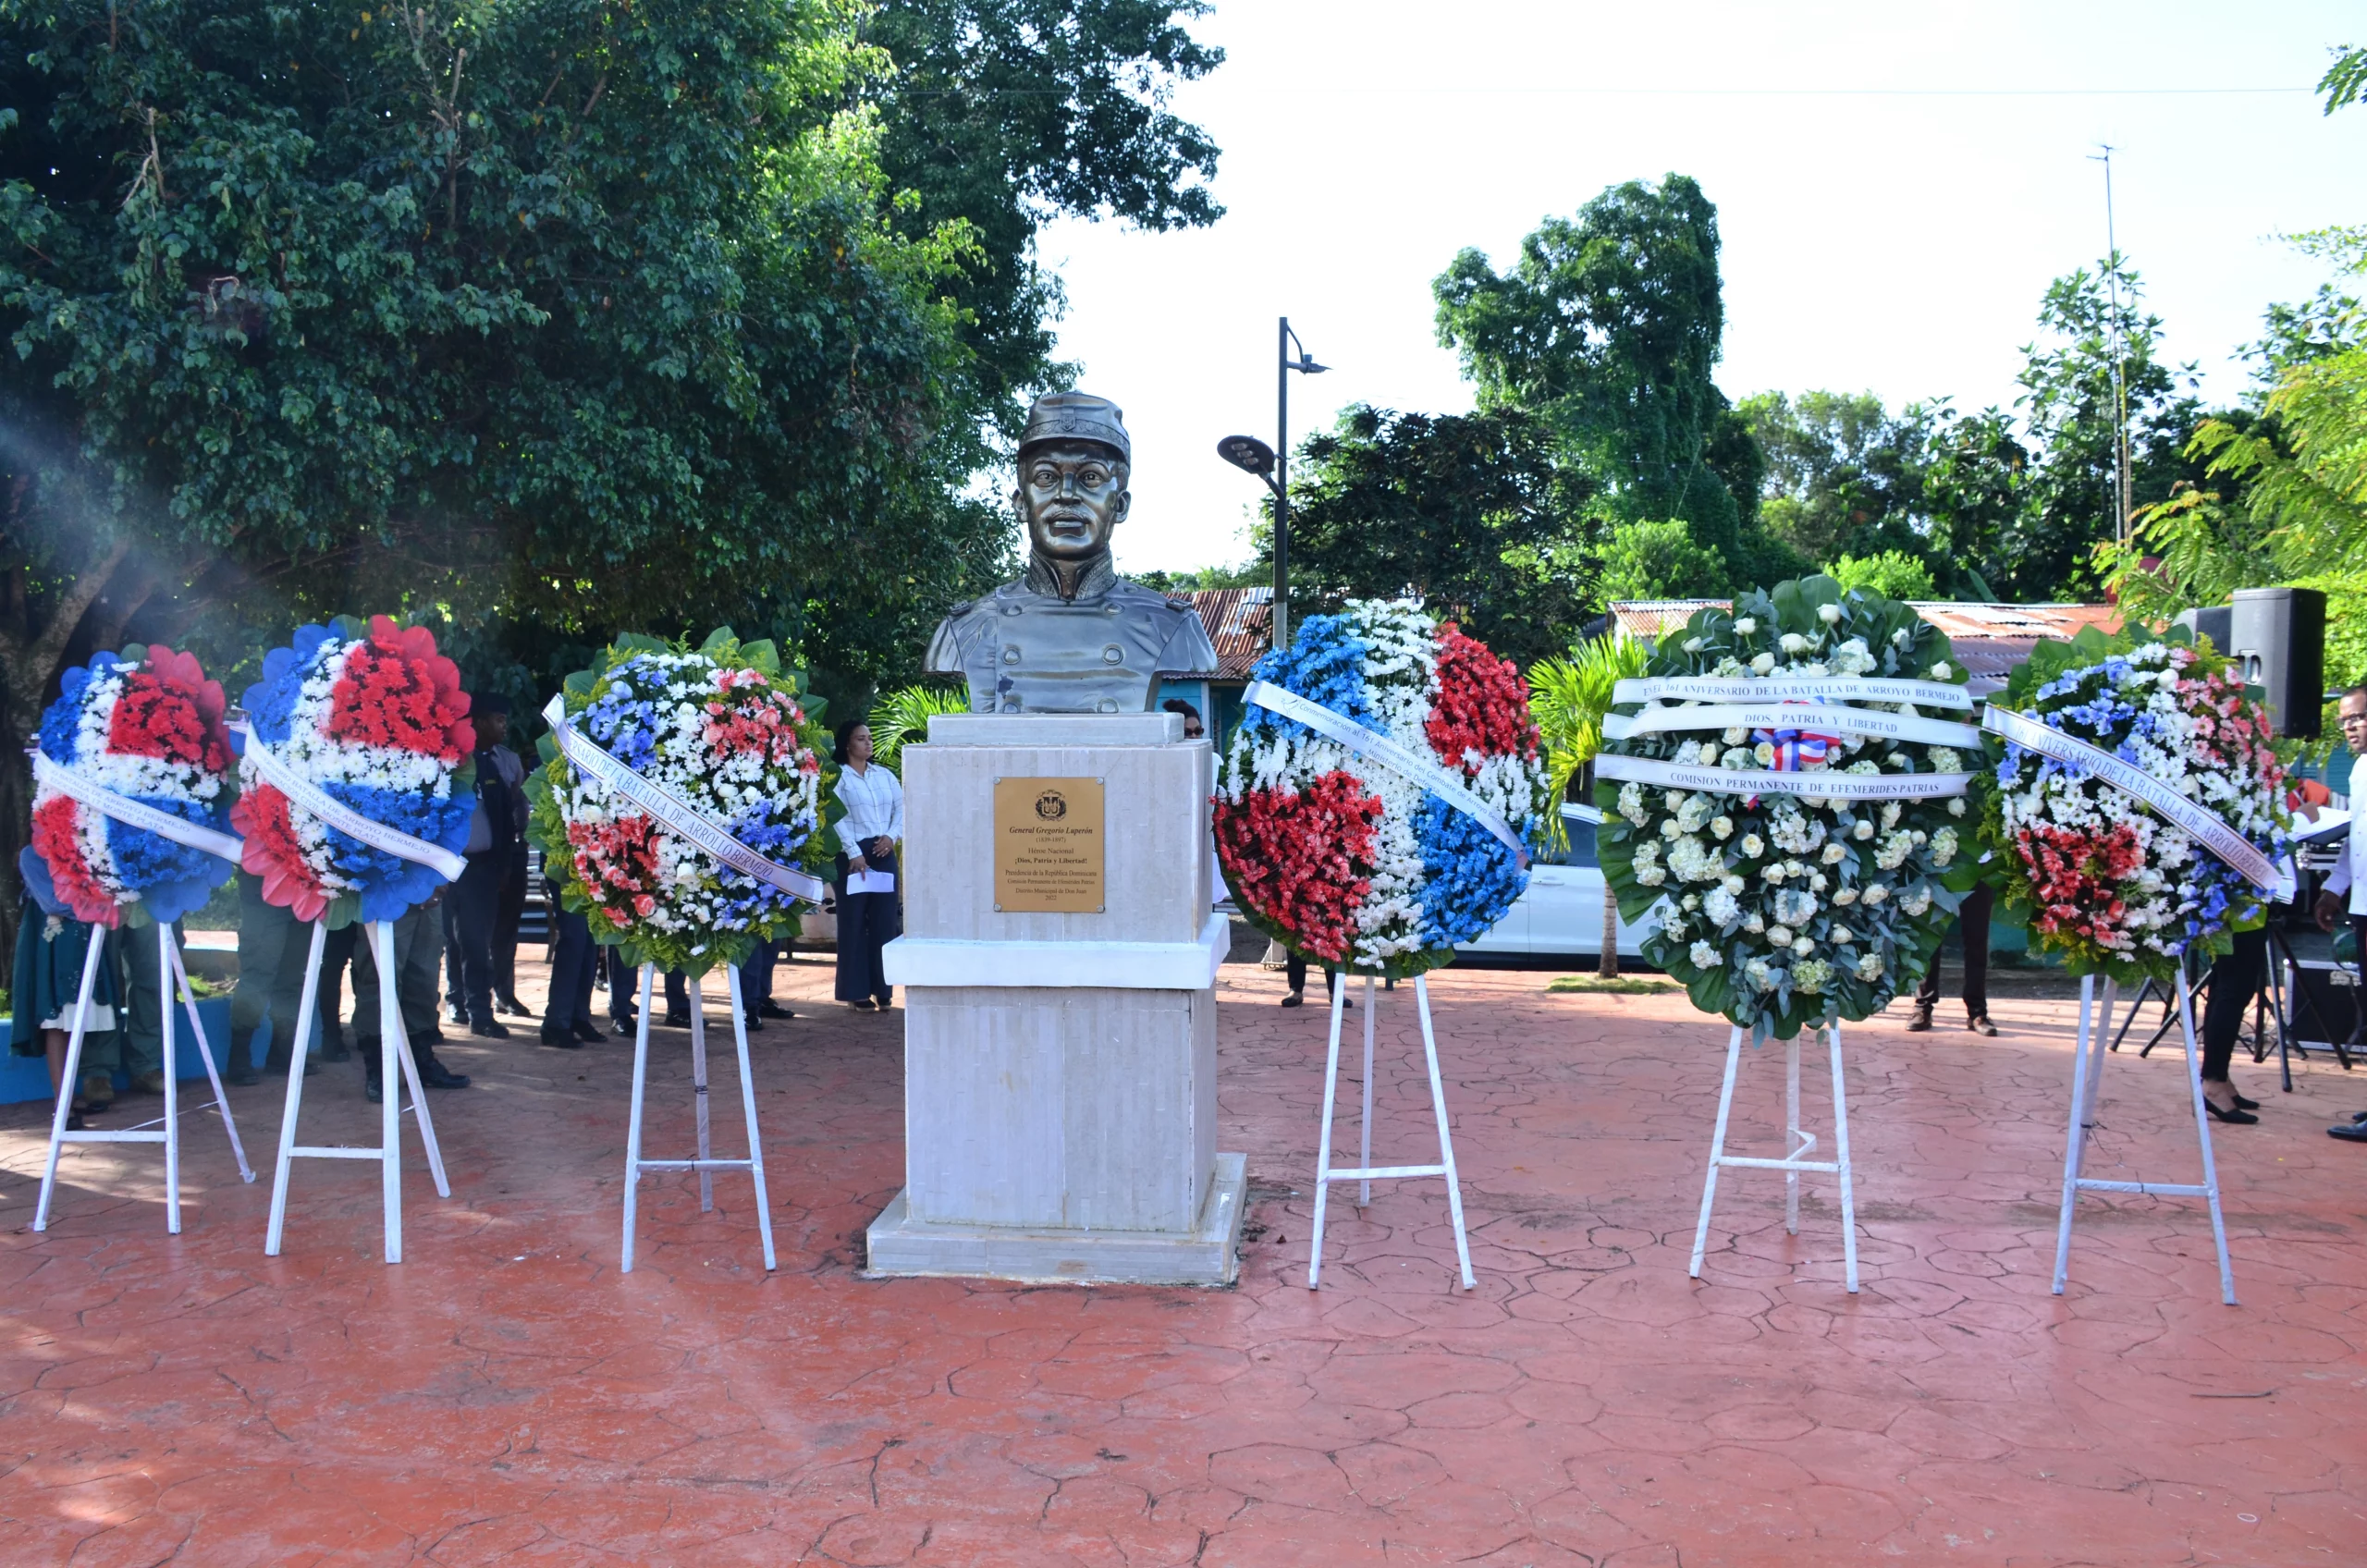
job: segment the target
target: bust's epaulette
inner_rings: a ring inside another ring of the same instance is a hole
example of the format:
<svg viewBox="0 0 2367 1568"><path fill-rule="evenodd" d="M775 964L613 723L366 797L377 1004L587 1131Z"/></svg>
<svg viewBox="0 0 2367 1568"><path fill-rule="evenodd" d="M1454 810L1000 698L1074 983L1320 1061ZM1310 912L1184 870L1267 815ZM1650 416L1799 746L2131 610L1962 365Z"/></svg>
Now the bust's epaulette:
<svg viewBox="0 0 2367 1568"><path fill-rule="evenodd" d="M1188 610L1196 607L1190 597L1171 594L1166 596L1166 602L1169 607L1178 610Z"/></svg>
<svg viewBox="0 0 2367 1568"><path fill-rule="evenodd" d="M950 620L963 616L968 613L980 602L975 599L956 604L948 610L944 619Z"/></svg>

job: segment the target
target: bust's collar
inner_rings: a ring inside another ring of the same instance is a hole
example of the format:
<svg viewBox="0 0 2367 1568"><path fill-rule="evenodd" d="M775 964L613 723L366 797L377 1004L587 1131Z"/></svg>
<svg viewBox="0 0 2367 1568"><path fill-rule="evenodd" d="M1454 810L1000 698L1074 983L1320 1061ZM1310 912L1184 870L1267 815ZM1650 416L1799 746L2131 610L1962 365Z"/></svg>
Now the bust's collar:
<svg viewBox="0 0 2367 1568"><path fill-rule="evenodd" d="M1109 552L1104 552L1073 569L1032 554L1023 582L1027 590L1037 594L1073 601L1081 598L1098 598L1110 593L1119 582Z"/></svg>

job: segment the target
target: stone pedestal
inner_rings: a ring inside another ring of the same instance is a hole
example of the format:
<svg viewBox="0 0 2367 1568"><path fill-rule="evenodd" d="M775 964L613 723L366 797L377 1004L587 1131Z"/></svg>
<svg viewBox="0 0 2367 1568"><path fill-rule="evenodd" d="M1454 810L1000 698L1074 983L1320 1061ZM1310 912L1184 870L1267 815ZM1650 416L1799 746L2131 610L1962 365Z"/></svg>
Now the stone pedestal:
<svg viewBox="0 0 2367 1568"><path fill-rule="evenodd" d="M1245 1157L1215 1150L1215 975L1230 944L1228 924L1211 913L1208 838L1214 755L1206 741L1183 741L1178 715L1101 717L961 715L933 718L927 742L903 750L905 934L886 949L887 978L904 991L907 1185L868 1230L870 1272L1094 1282L1225 1283L1234 1279L1245 1181ZM997 779L1098 778L1103 790L1102 906L1082 913L1018 913L996 908L994 797Z"/></svg>

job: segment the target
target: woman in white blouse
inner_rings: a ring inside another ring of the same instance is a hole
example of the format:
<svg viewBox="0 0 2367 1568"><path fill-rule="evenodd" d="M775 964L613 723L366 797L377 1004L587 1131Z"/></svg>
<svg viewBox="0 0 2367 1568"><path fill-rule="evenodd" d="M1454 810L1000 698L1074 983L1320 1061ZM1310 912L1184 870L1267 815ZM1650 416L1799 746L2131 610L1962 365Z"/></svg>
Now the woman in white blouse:
<svg viewBox="0 0 2367 1568"><path fill-rule="evenodd" d="M902 792L895 774L874 763L871 732L862 721L852 721L838 728L835 755L840 769L835 791L845 814L836 827L841 850L838 856L836 998L857 1011L889 1007L893 995L884 976L882 949L901 929L896 884L896 849L904 830Z"/></svg>

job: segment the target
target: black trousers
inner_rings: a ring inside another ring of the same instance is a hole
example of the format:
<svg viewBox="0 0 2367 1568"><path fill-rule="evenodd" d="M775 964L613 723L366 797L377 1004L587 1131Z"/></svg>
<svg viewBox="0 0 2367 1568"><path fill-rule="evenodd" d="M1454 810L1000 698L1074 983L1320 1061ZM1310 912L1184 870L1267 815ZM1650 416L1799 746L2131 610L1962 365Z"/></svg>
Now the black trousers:
<svg viewBox="0 0 2367 1568"><path fill-rule="evenodd" d="M601 960L584 915L561 909L555 888L548 890L555 938L552 953L549 992L542 1024L545 1031L566 1031L579 1025L594 1027L590 1003L594 974Z"/></svg>
<svg viewBox="0 0 2367 1568"><path fill-rule="evenodd" d="M529 894L528 860L522 844L514 850L499 888L490 936L491 978L494 995L505 1003L516 1003L515 962L523 912ZM549 907L558 908L555 898Z"/></svg>
<svg viewBox="0 0 2367 1568"><path fill-rule="evenodd" d="M630 1023L636 1017L639 980L638 969L626 959L622 947L611 945L601 949L607 974L608 989L607 1012L612 1022Z"/></svg>
<svg viewBox="0 0 2367 1568"><path fill-rule="evenodd" d="M1980 1018L1987 1015L1986 986L1990 926L1994 900L1993 888L1984 882L1966 894L1956 918L1965 954L1963 994L1968 1018ZM1935 1007L1940 996L1942 962L1936 950L1917 994L1917 1005L1927 1010Z"/></svg>
<svg viewBox="0 0 2367 1568"><path fill-rule="evenodd" d="M467 856L467 869L444 896L453 910L452 919L459 943L461 998L470 1023L480 1026L495 1022L493 1008L495 986L492 944L509 859L489 854Z"/></svg>
<svg viewBox="0 0 2367 1568"><path fill-rule="evenodd" d="M2209 974L2209 987L2201 1024L2201 1076L2209 1081L2226 1081L2234 1049L2246 1012L2264 982L2269 933L2264 928L2234 934L2232 950L2215 961Z"/></svg>
<svg viewBox="0 0 2367 1568"><path fill-rule="evenodd" d="M845 1003L871 999L885 1005L892 999L892 991L884 977L883 948L901 932L898 892L851 894L847 891L848 860L842 852L836 857L837 951L834 990L835 998ZM867 862L873 869L894 875L899 870L893 854Z"/></svg>
<svg viewBox="0 0 2367 1568"><path fill-rule="evenodd" d="M1307 960L1294 949L1286 952L1285 974L1288 989L1294 992L1305 989L1308 968ZM1329 964L1322 965L1327 980L1327 997L1337 988L1340 977L1338 971Z"/></svg>

